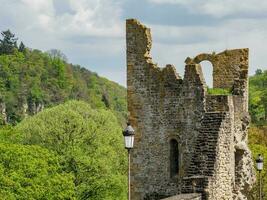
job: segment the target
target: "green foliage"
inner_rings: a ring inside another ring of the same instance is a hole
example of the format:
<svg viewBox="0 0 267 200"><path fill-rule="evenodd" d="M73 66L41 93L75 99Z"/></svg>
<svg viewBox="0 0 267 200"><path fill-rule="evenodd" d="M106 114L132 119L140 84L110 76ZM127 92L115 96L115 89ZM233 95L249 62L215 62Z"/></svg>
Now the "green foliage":
<svg viewBox="0 0 267 200"><path fill-rule="evenodd" d="M259 152L264 156L262 157L267 158L267 148L266 146L254 144L255 145L250 145L250 148L253 153L253 159L255 160L257 158L258 154L257 152ZM259 179L259 173L257 173L257 181L250 192L249 191L248 198L249 200L260 199L259 196L259 186L260 188ZM262 181L262 194L264 194L264 199L266 198L267 190L267 176L266 169L263 169L261 173Z"/></svg>
<svg viewBox="0 0 267 200"><path fill-rule="evenodd" d="M254 144L258 145L267 146L267 125L263 126L258 126L252 125L249 130L249 142L250 144Z"/></svg>
<svg viewBox="0 0 267 200"><path fill-rule="evenodd" d="M127 113L126 104L126 92L125 88L77 65L69 64L65 55L58 50L54 49L44 53L38 50L27 49L22 41L17 49L17 38L10 32L3 32L3 40L0 40L0 81L0 104L6 108L8 126L4 126L5 122L3 116L0 116L0 157L0 197L6 199L74 199L111 200L116 199L121 200L126 199L126 155L122 140L120 124L125 123ZM32 117L43 105L47 109ZM73 99L86 101L68 101ZM5 165L5 163L12 163L12 165Z"/></svg>
<svg viewBox="0 0 267 200"><path fill-rule="evenodd" d="M261 69L257 69L255 72L255 75L261 75L262 74L262 70Z"/></svg>
<svg viewBox="0 0 267 200"><path fill-rule="evenodd" d="M34 116L25 119L15 127L15 131L20 142L26 145L37 145L55 152L60 156L63 168L66 173L73 173L75 177L74 183L76 187L76 194L78 199L87 199L98 200L103 199L107 200L118 199L126 199L126 178L125 174L126 164L126 157L121 134L121 129L117 120L111 112L103 109L92 109L90 105L80 101L70 101L66 103L43 111Z"/></svg>
<svg viewBox="0 0 267 200"><path fill-rule="evenodd" d="M19 134L15 131L15 130L13 126L7 125L3 125L0 130L0 143L4 143L8 145L9 144L20 144L21 142L21 137L17 137L21 135Z"/></svg>
<svg viewBox="0 0 267 200"><path fill-rule="evenodd" d="M249 79L249 109L252 120L253 123L262 124L266 123L267 119L267 70L263 71L259 69L255 72L257 73Z"/></svg>
<svg viewBox="0 0 267 200"><path fill-rule="evenodd" d="M231 89L216 88L208 88L208 94L215 95L231 95Z"/></svg>
<svg viewBox="0 0 267 200"><path fill-rule="evenodd" d="M38 199L49 199L53 200L66 199L75 199L74 194L75 194L73 180L73 176L69 173L63 172L59 164L59 158L51 152L43 148L36 146L28 145L10 144L0 143L0 193L1 199L11 200Z"/></svg>
<svg viewBox="0 0 267 200"><path fill-rule="evenodd" d="M249 146L253 154L254 161L258 154L262 154L265 159L267 158L267 125L266 121L267 111L267 72L260 69L257 69L254 75L249 78L249 111L253 124L249 131ZM251 191L248 195L249 200L259 199L259 174L257 174L257 182ZM262 173L263 181L263 192L265 195L264 199L266 198L267 190L267 184L266 164Z"/></svg>
<svg viewBox="0 0 267 200"><path fill-rule="evenodd" d="M24 49L23 52L16 51L12 54L6 54L0 55L0 100L6 104L6 108L9 123L15 124L22 120L27 115L31 115L37 113L36 108L39 105L44 105L44 107L48 107L59 104L71 99L82 100L86 101L94 108L103 108L112 110L119 120L123 123L127 114L126 109L126 90L121 86L104 78L99 77L97 74L91 72L84 68L67 63L61 52L55 51L44 53L38 50L34 50ZM28 107L25 114L25 106Z"/></svg>
<svg viewBox="0 0 267 200"><path fill-rule="evenodd" d="M26 50L26 48L23 42L21 42L18 49L20 51L18 52L23 52L23 54Z"/></svg>
<svg viewBox="0 0 267 200"><path fill-rule="evenodd" d="M13 54L15 50L16 48L17 50L17 38L15 38L15 36L10 30L6 30L6 31L1 32L1 34L3 38L4 39L0 39L0 55L3 54Z"/></svg>
<svg viewBox="0 0 267 200"><path fill-rule="evenodd" d="M0 55L0 105L6 107L7 123L17 126L2 126L6 123L1 115L0 146L1 152L15 151L9 154L22 158L18 161L14 159L20 166L15 169L8 166L2 170L0 157L0 176L16 185L3 186L0 190L0 197L7 199L82 199L103 200L126 199L126 155L123 147L120 124L124 123L126 118L126 89L77 65L69 64L65 55L58 50L51 50L45 53L38 50L32 50L28 48L21 42L18 49L16 43L17 39L11 33L10 37L5 39L12 47L12 51L3 51ZM36 114L43 105L47 109L32 117L30 115ZM82 100L88 102L70 101L73 99ZM12 174L16 174L17 179L13 179ZM7 175L2 172L11 170ZM39 170L40 174L36 175L35 170ZM35 176L28 176L28 171Z"/></svg>

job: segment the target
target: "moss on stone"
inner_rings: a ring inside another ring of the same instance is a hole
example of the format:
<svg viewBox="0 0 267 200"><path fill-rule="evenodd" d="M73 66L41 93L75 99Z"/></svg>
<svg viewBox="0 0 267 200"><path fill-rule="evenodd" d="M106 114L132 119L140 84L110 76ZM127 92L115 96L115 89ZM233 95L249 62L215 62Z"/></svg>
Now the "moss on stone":
<svg viewBox="0 0 267 200"><path fill-rule="evenodd" d="M208 94L215 95L231 95L231 89L229 88L208 88Z"/></svg>

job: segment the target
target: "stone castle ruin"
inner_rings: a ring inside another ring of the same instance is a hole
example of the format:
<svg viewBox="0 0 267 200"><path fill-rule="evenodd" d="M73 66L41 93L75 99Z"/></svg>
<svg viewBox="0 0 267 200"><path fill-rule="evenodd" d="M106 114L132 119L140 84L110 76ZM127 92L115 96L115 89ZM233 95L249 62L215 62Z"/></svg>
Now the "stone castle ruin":
<svg viewBox="0 0 267 200"><path fill-rule="evenodd" d="M255 175L251 153L247 144L247 133L250 119L248 112L248 49L239 49L229 50L216 54L201 54L185 60L185 72L183 80L175 70L174 66L168 65L161 70L152 60L150 53L152 43L150 29L134 19L129 19L126 23L127 55L127 81L129 120L136 131L135 147L132 151L131 166L131 191L133 200L153 200L166 198L171 199L219 200L246 199L246 195L255 181ZM213 87L230 90L230 95L209 95L200 65L201 61L210 61L213 66Z"/></svg>

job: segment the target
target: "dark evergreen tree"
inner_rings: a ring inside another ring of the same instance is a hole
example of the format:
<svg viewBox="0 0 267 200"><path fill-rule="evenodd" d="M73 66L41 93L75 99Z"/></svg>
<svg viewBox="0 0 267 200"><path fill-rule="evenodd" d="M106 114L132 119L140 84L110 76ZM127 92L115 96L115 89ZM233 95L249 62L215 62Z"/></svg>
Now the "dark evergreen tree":
<svg viewBox="0 0 267 200"><path fill-rule="evenodd" d="M19 46L19 51L21 52L25 52L26 47L25 46L23 42L21 42Z"/></svg>
<svg viewBox="0 0 267 200"><path fill-rule="evenodd" d="M5 31L1 32L1 36L2 34L3 39L0 39L0 54L11 54L13 53L15 48L17 48L17 40L19 40L15 37L15 33L14 35L10 30Z"/></svg>
<svg viewBox="0 0 267 200"><path fill-rule="evenodd" d="M256 75L259 75L263 73L261 69L257 69L255 72Z"/></svg>

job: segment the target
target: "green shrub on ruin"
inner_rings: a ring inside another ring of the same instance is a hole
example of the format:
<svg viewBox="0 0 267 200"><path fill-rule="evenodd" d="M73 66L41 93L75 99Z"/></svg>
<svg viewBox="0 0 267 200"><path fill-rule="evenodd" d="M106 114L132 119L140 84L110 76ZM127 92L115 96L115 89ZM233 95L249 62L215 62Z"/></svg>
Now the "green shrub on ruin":
<svg viewBox="0 0 267 200"><path fill-rule="evenodd" d="M231 95L231 89L217 88L209 88L207 89L208 93L208 94L213 95Z"/></svg>

